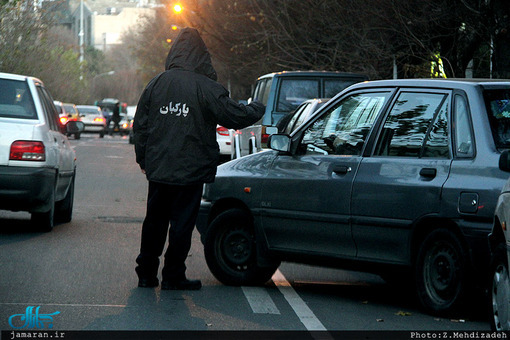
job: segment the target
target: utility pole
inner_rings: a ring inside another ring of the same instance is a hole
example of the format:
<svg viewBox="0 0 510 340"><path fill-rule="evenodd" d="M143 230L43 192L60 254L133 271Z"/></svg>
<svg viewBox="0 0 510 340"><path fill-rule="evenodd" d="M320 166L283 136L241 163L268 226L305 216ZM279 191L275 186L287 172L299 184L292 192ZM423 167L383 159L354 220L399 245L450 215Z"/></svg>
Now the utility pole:
<svg viewBox="0 0 510 340"><path fill-rule="evenodd" d="M80 54L79 59L80 63L80 67L84 60L84 13L83 9L84 3L83 5L83 0L81 0L80 3L80 25L79 38Z"/></svg>

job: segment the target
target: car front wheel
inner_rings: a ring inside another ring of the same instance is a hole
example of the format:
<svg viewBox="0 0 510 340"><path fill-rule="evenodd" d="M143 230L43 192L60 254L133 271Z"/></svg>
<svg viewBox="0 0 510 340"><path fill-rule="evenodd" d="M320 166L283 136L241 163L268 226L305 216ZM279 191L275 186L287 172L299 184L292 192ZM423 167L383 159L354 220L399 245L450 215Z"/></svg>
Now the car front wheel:
<svg viewBox="0 0 510 340"><path fill-rule="evenodd" d="M240 209L232 209L222 213L213 220L206 235L204 250L205 257L208 267L216 278L221 282L227 285L253 285L262 284L268 281L276 270L279 263L269 267L262 267L257 264L256 257L256 246L253 223L251 218L248 213Z"/></svg>
<svg viewBox="0 0 510 340"><path fill-rule="evenodd" d="M489 319L492 331L506 331L510 330L510 284L507 255L505 244L500 244L495 250L492 257L490 269L489 284L489 292L488 296L489 300L489 310L490 314Z"/></svg>
<svg viewBox="0 0 510 340"><path fill-rule="evenodd" d="M452 311L460 305L467 292L467 279L468 273L467 256L462 245L457 237L452 231L445 229L437 229L430 233L423 242L419 250L415 268L415 274L417 294L421 305L428 311L435 314L440 314Z"/></svg>

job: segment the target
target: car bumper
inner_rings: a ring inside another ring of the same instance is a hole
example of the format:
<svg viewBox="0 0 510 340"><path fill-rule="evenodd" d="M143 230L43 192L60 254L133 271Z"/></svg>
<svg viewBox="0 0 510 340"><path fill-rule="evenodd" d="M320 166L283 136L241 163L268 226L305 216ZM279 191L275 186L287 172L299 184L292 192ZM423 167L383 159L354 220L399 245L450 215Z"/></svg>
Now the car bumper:
<svg viewBox="0 0 510 340"><path fill-rule="evenodd" d="M199 211L196 223L196 227L200 234L202 243L204 243L207 230L209 222L209 217L212 207L212 203L208 201L202 200Z"/></svg>
<svg viewBox="0 0 510 340"><path fill-rule="evenodd" d="M103 125L89 125L85 124L84 132L104 132L105 130L105 126Z"/></svg>
<svg viewBox="0 0 510 340"><path fill-rule="evenodd" d="M48 168L34 168L14 167L0 166L0 209L5 210L36 212L42 212L46 211L50 208L52 191L55 184L55 170Z"/></svg>

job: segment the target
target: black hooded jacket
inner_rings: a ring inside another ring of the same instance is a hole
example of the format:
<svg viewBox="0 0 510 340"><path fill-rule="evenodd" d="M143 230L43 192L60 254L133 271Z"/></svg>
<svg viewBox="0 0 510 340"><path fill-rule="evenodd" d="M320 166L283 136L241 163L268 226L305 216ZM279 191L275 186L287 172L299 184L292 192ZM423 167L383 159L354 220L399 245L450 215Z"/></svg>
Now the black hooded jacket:
<svg viewBox="0 0 510 340"><path fill-rule="evenodd" d="M135 115L133 128L135 143L136 161L146 172L147 180L176 185L187 185L213 182L219 158L219 147L216 141L216 124L233 129L238 129L251 125L260 119L264 112L264 106L256 102L246 105L239 104L231 99L227 90L220 84L216 82L217 76L212 64L210 54L196 29L186 28L181 31L168 55L165 66L166 70L151 80L141 95Z"/></svg>

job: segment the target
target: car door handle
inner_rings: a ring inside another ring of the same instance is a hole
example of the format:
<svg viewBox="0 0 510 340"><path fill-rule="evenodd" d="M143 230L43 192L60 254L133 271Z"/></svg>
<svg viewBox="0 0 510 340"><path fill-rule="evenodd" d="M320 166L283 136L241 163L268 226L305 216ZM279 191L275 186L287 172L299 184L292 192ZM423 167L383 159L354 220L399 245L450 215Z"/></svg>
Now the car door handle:
<svg viewBox="0 0 510 340"><path fill-rule="evenodd" d="M347 173L352 171L352 168L348 166L337 166L333 168L333 172L338 175L343 175L347 174Z"/></svg>
<svg viewBox="0 0 510 340"><path fill-rule="evenodd" d="M438 171L434 168L422 168L420 171L420 176L427 178L433 178L436 176L437 172Z"/></svg>

